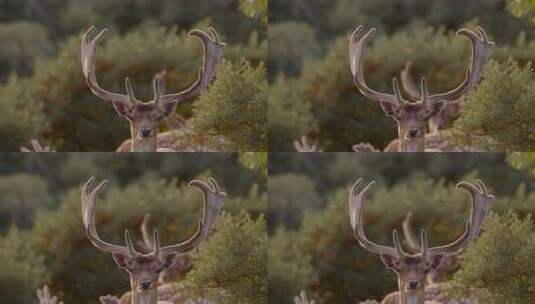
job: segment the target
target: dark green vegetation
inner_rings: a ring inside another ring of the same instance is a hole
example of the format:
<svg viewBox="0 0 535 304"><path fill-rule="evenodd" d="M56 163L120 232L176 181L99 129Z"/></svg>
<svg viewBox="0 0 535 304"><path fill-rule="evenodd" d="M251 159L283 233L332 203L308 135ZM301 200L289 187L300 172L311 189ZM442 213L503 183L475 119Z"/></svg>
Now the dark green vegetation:
<svg viewBox="0 0 535 304"><path fill-rule="evenodd" d="M417 0L383 0L293 1L271 0L270 5L268 76L272 88L269 94L269 150L282 151L293 151L292 140L305 134L324 151L351 151L351 145L361 142L369 142L382 149L397 136L396 123L384 114L378 104L363 97L352 83L348 60L348 38L352 30L360 25L377 27L377 31L368 51L365 67L366 80L371 88L392 93L391 77L398 76L407 61L412 61L415 67L413 75L418 78L425 75L431 93L445 92L457 86L462 80L470 59L470 48L467 40L454 34L462 26L474 30L477 24L482 26L497 45L492 58L499 63L489 66L479 87L463 101L470 108L452 131L461 143L474 135L482 136L481 140L474 142L479 148L494 151L529 151L535 147L535 138L526 134L533 131L524 122L533 120L535 105L532 97L533 77L528 80L524 75L533 73L526 63L534 60L535 43L531 24L510 14L505 1L483 0L467 1ZM491 85L507 75L512 79L522 79L514 89L506 85ZM509 57L522 68L509 69ZM511 103L511 96L525 96L522 100ZM516 3L533 1L507 1L512 6ZM503 113L496 118L496 112Z"/></svg>
<svg viewBox="0 0 535 304"><path fill-rule="evenodd" d="M192 179L214 177L228 194L221 217L211 238L203 244L193 263L193 268L176 286L181 292L195 294L197 290L213 291L212 296L225 303L238 303L234 300L239 297L242 303L255 303L266 298L266 225L264 217L267 202L266 189L266 155L249 153L241 155L221 154L150 155L63 154L56 153L45 155L4 154L0 156L0 187L2 191L0 214L0 258L3 262L0 268L0 303L36 303L35 289L46 283L65 303L96 304L99 296L109 294L121 295L130 289L128 276L115 265L111 256L93 247L84 235L81 218L80 187L93 174L98 180L109 179L110 183L98 202L96 216L97 228L104 240L124 245L124 229L129 229L137 240L141 239L139 227L146 212L152 215L151 226L159 229L163 245L183 240L193 234L202 215L202 194L185 184ZM222 287L227 293L223 299L219 291Z"/></svg>
<svg viewBox="0 0 535 304"><path fill-rule="evenodd" d="M510 299L514 303L527 303L526 298L533 299L533 270L526 266L529 260L535 258L533 247L534 224L528 215L535 213L535 189L533 185L533 175L523 169L533 168L533 155L517 154L507 158L501 154L474 155L460 154L426 155L394 155L332 154L328 153L308 154L271 153L270 158L270 170L268 215L269 219L268 276L269 303L288 303L301 290L306 290L320 303L348 304L366 300L380 300L388 293L397 290L396 276L383 265L379 257L361 248L353 237L349 223L347 202L349 186L361 177L367 181L376 180L377 184L370 193L364 211L365 230L369 239L381 244L392 245L392 229L400 229L407 212L414 211L414 229L427 229L430 246L443 244L458 237L463 231L465 218L469 215L470 197L465 191L453 188L458 181L472 182L477 178L482 179L497 198L491 209L494 214L488 221L480 239L470 245L460 270L452 277L464 287L480 287L484 298ZM515 216L506 214L514 212Z"/></svg>
<svg viewBox="0 0 535 304"><path fill-rule="evenodd" d="M113 1L103 0L49 0L44 1L24 0L20 1L0 1L0 16L0 35L6 43L1 47L0 56L0 122L1 150L16 151L32 138L37 138L60 151L113 151L124 140L130 137L128 122L116 115L111 105L91 94L82 77L80 58L81 35L92 23L100 29L106 26L111 30L98 52L96 60L97 77L103 87L113 92L125 93L124 79L127 75L132 78L138 98L147 101L152 99L151 78L158 72L166 69L166 92L178 92L188 87L195 79L202 62L202 49L200 43L186 34L193 28L205 29L209 26L214 27L228 45L224 58L238 70L232 72L234 77L245 77L248 72L238 67L244 61L260 76L249 80L251 87L242 96L239 89L231 96L220 96L221 91L234 91L233 84L219 78L216 92L205 91L202 113L193 112L196 97L180 105L176 112L186 118L202 116L203 123L193 130L199 134L228 135L230 143L228 150L264 150L267 144L265 124L267 99L265 70L266 45L265 1L246 2L221 0L180 1L170 0ZM235 125L216 128L212 127L220 122L222 113L229 120L240 122L239 127L256 131L255 137L245 133L246 142L234 140ZM243 122L242 109L228 104L228 99L246 100L248 104L247 123ZM219 76L227 77L228 71Z"/></svg>

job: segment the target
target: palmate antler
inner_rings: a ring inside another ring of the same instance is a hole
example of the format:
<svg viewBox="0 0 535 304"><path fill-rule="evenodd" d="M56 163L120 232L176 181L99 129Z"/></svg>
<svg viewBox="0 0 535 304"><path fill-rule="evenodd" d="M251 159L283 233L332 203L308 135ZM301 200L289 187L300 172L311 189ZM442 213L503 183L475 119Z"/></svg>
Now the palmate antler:
<svg viewBox="0 0 535 304"><path fill-rule="evenodd" d="M203 66L196 81L188 88L180 93L170 94L163 94L160 89L162 77L155 77L153 81L154 98L151 102L159 106L163 110L168 103L176 103L187 99L198 93L206 87L214 77L217 66L223 55L223 50L226 44L220 40L219 36L213 28L209 28L208 33L198 30L189 31L189 35L197 38L203 43L204 49ZM135 97L129 77L125 79L125 83L127 94L112 93L102 88L98 83L96 78L95 63L95 58L97 46L100 41L109 30L106 27L94 36L95 27L91 26L86 32L82 38L81 51L81 57L83 73L87 84L92 92L98 97L104 100L111 102L116 107L130 107L134 104L141 103Z"/></svg>
<svg viewBox="0 0 535 304"><path fill-rule="evenodd" d="M301 291L299 295L294 297L294 303L297 304L314 304L317 303L313 300L309 299L309 298L305 291Z"/></svg>
<svg viewBox="0 0 535 304"><path fill-rule="evenodd" d="M472 90L476 85L481 77L482 72L492 53L495 47L495 43L489 40L487 35L483 28L477 27L477 34L465 28L458 31L456 35L462 35L469 39L471 46L471 52L470 79L466 91ZM415 81L412 77L412 62L408 61L401 73L401 84L408 97L413 101L417 101L422 97L415 85ZM447 101L451 101L455 99L447 99Z"/></svg>
<svg viewBox="0 0 535 304"><path fill-rule="evenodd" d="M396 104L408 102L402 98L396 78L393 79L394 94L382 93L369 88L364 77L364 59L368 44L376 30L374 27L364 33L363 26L358 26L351 35L349 46L349 58L353 81L355 85L363 95L372 100L379 102L388 102ZM463 82L456 88L448 92L444 93L429 95L425 98L421 98L422 103L429 102L435 102L445 100L454 100L459 98L466 93L469 88L471 75L470 69L467 69L466 76ZM428 91L424 79L422 79L421 95Z"/></svg>
<svg viewBox="0 0 535 304"><path fill-rule="evenodd" d="M169 253L183 254L192 250L197 246L208 236L223 205L223 199L227 194L222 192L214 179L210 178L208 183L197 180L193 180L189 184L202 192L204 196L204 201L203 216L199 223L196 233L188 239L180 243L173 245L161 247L158 230L156 228L153 233L153 251L151 254L155 256L164 256ZM95 222L95 206L97 198L104 188L107 182L106 179L93 188L95 178L91 177L83 187L81 199L82 205L82 217L86 235L94 246L100 250L108 253L117 254L130 257L141 255L135 248L130 236L129 230L125 230L125 236L126 246L115 245L106 242L101 239L97 233Z"/></svg>
<svg viewBox="0 0 535 304"><path fill-rule="evenodd" d="M52 296L52 295L48 286L44 285L42 289L37 289L36 293L39 300L39 304L63 304L63 302L58 302L58 300L56 296Z"/></svg>
<svg viewBox="0 0 535 304"><path fill-rule="evenodd" d="M368 191L376 183L372 181L361 190L363 179L358 179L356 183L351 187L349 198L349 208L350 222L354 236L363 248L371 252L381 255L387 255L399 258L410 255L403 250L396 229L393 230L393 237L394 247L379 245L367 239L364 232L363 217L363 205ZM445 255L454 253L465 246L469 239L471 228L471 222L467 219L464 233L456 240L446 245L428 248L426 231L422 228L420 238L420 253L422 256L429 257L436 255Z"/></svg>

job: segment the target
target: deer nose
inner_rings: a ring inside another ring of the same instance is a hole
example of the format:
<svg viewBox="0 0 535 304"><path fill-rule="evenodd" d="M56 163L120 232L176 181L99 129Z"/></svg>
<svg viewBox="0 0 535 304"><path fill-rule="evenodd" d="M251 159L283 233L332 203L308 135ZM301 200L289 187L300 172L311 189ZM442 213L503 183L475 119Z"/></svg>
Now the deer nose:
<svg viewBox="0 0 535 304"><path fill-rule="evenodd" d="M416 137L418 134L418 129L410 129L408 133L409 137L412 138Z"/></svg>
<svg viewBox="0 0 535 304"><path fill-rule="evenodd" d="M152 131L151 129L145 128L143 129L141 129L140 132L142 137L149 137L151 135Z"/></svg>
<svg viewBox="0 0 535 304"><path fill-rule="evenodd" d="M408 289L415 290L413 289L417 289L419 284L418 285L418 281L410 281L408 285Z"/></svg>
<svg viewBox="0 0 535 304"><path fill-rule="evenodd" d="M151 286L151 282L141 282L140 284L142 289L145 290L149 289Z"/></svg>

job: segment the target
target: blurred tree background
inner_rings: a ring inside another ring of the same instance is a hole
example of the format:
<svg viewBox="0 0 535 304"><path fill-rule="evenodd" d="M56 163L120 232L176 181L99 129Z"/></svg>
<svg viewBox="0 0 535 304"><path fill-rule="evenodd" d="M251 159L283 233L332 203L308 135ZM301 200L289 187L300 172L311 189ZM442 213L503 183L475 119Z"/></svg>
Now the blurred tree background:
<svg viewBox="0 0 535 304"><path fill-rule="evenodd" d="M464 221L469 214L470 197L466 192L454 187L460 181L474 182L476 178L483 180L496 198L491 209L494 215L488 220L480 239L471 243L462 260L461 269L449 277L463 288L480 287L482 303L531 303L535 298L533 287L534 268L525 266L535 257L533 249L535 228L531 215L535 212L534 160L532 153L498 154L423 154L417 155L337 153L270 153L269 169L268 228L269 239L268 254L268 281L269 303L288 303L301 290L305 290L320 304L351 304L366 300L380 300L387 294L397 290L396 275L383 265L379 257L362 249L352 235L347 208L348 189L358 178L378 182L368 197L364 212L365 229L369 238L377 243L392 245L391 229L399 229L408 211L413 211L413 224L416 231L423 228L427 230L431 246L443 244L458 237L464 229ZM503 300L494 302L488 298Z"/></svg>
<svg viewBox="0 0 535 304"><path fill-rule="evenodd" d="M208 176L214 177L228 194L222 214L210 239L205 242L194 258L192 270L176 283L177 292L187 294L214 289L209 295L219 303L236 303L236 297L243 303L265 303L267 294L266 275L267 264L266 255L267 232L264 216L267 206L266 182L267 162L265 153L228 154L212 153L148 155L138 154L119 155L106 153L86 154L51 153L43 156L5 153L0 155L0 188L2 193L0 213L0 257L4 262L0 268L0 303L36 303L35 290L45 284L49 285L54 294L67 303L93 304L98 302L99 296L110 294L121 295L130 289L128 275L116 266L111 256L93 247L85 236L81 222L80 187L92 175L98 180L108 179L110 183L98 203L96 216L97 228L103 238L113 243L124 244L124 229L132 230L137 240L141 240L140 225L146 212L152 215L151 226L159 228L163 244L169 244L183 240L193 234L202 215L202 194L186 185L194 177L206 180Z"/></svg>
<svg viewBox="0 0 535 304"><path fill-rule="evenodd" d="M374 38L371 42L365 63L366 80L371 88L392 93L391 78L398 75L408 60L414 63L413 77L426 77L431 93L445 92L457 86L462 80L470 59L470 43L454 33L464 26L474 31L477 25L482 26L497 46L492 57L493 61L476 90L464 97L463 104L468 108L445 134L463 143L468 141L484 151L530 151L534 149L533 124L535 105L533 98L534 77L526 78L533 71L528 62L534 61L535 45L532 21L535 9L534 1L456 0L338 0L334 1L316 0L271 0L270 4L269 49L268 55L269 103L269 151L294 151L293 140L305 134L324 151L351 151L351 145L361 142L369 142L381 149L397 136L396 123L385 115L377 104L362 96L352 82L348 61L348 39L353 29L360 25L378 28ZM492 85L507 77L512 78L509 82ZM522 79L521 84L512 80ZM476 135L478 140L469 140ZM517 96L523 97L511 102Z"/></svg>
<svg viewBox="0 0 535 304"><path fill-rule="evenodd" d="M196 96L178 107L177 113L186 118L201 116L193 129L195 134L221 135L227 137L229 144L224 150L265 151L267 146L266 109L267 98L265 70L264 64L267 50L267 1L213 0L187 1L163 0L44 0L2 0L0 4L0 36L5 42L0 52L0 105L3 109L0 119L0 134L3 138L0 150L16 151L32 138L37 138L60 151L114 151L123 140L130 138L128 122L116 115L111 105L92 95L84 82L81 70L80 55L81 34L91 25L101 28L108 27L111 31L101 45L96 61L97 76L102 86L110 91L124 93L124 77L132 76L138 98L149 101L152 97L151 79L158 72L166 69L166 91L171 92L181 91L195 81L202 62L202 46L197 40L188 36L187 32L194 28L204 29L213 26L228 45L224 58L236 71L232 71L233 80L255 72L259 76L242 85L251 85L241 96L239 89L233 90L234 83L215 78L216 92L205 91L202 106L194 112ZM235 121L242 124L214 128L223 118L228 121ZM241 141L236 142L235 128L242 128ZM229 101L235 99L241 102L241 109ZM221 90L234 93L228 96L219 96ZM253 72L239 68L246 63ZM226 78L228 71L218 78Z"/></svg>

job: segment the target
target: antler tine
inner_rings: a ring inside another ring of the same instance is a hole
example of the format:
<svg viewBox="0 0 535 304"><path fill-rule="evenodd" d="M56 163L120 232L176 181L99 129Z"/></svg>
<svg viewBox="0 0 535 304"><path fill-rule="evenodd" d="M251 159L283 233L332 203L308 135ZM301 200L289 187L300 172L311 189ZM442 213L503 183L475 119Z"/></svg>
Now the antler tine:
<svg viewBox="0 0 535 304"><path fill-rule="evenodd" d="M160 242L159 233L158 229L154 229L153 232L153 255L157 257L159 257L160 246Z"/></svg>
<svg viewBox="0 0 535 304"><path fill-rule="evenodd" d="M217 32L212 28L208 28L209 34L197 29L190 31L188 35L198 38L203 44L204 53L203 62L203 66L199 73L197 80L187 89L179 93L163 95L160 98L161 104L166 104L170 102L179 102L187 99L201 92L205 88L207 87L215 75L216 69L223 55L223 51L227 44L221 41Z"/></svg>
<svg viewBox="0 0 535 304"><path fill-rule="evenodd" d="M297 304L315 304L315 302L314 300L310 300L308 296L305 291L301 291L299 295L294 297L294 303Z"/></svg>
<svg viewBox="0 0 535 304"><path fill-rule="evenodd" d="M400 78L401 86L409 98L410 100L415 102L421 99L420 91L417 88L414 80L412 77L413 65L411 61L408 61L405 65L405 66L400 73Z"/></svg>
<svg viewBox="0 0 535 304"><path fill-rule="evenodd" d="M412 222L413 214L411 211L407 213L406 217L402 223L402 230L404 237L408 243L410 252L415 253L421 251L421 244L418 244L417 239L416 241L414 231L412 226Z"/></svg>
<svg viewBox="0 0 535 304"><path fill-rule="evenodd" d="M139 254L136 250L134 245L129 231L127 230L125 230L125 243L126 241L128 251L130 256L135 256Z"/></svg>
<svg viewBox="0 0 535 304"><path fill-rule="evenodd" d="M372 100L377 101L385 101L396 102L395 96L391 94L382 93L369 88L365 81L363 67L364 69L364 58L367 48L367 44L377 29L372 28L362 36L361 35L364 26L361 25L354 30L350 39L349 46L349 56L350 66L353 78L353 81L355 85L363 95Z"/></svg>
<svg viewBox="0 0 535 304"><path fill-rule="evenodd" d="M402 104L406 102L403 97L401 93L397 79L397 78L394 77L392 81L393 90L396 102L399 104Z"/></svg>
<svg viewBox="0 0 535 304"><path fill-rule="evenodd" d="M125 80L125 85L127 93L128 96L131 103L133 104L138 102L135 96L131 82L129 77L126 77Z"/></svg>
<svg viewBox="0 0 535 304"><path fill-rule="evenodd" d="M395 250L398 257L406 256L406 254L404 251L402 246L396 229L394 229L392 233L393 241Z"/></svg>
<svg viewBox="0 0 535 304"><path fill-rule="evenodd" d="M102 30L91 39L90 36L92 36L95 31L95 27L91 26L85 33L83 36L81 46L81 60L83 73L86 83L94 95L104 100L111 102L119 102L131 104L129 96L122 94L112 93L102 88L97 82L95 68L95 58L97 45L103 37L110 31L106 27Z"/></svg>
<svg viewBox="0 0 535 304"><path fill-rule="evenodd" d="M466 37L470 41L471 45L471 77L469 85L469 88L473 88L479 80L483 71L484 67L488 61L495 47L495 43L489 40L486 33L482 27L479 26L476 28L479 35L465 28L463 28L457 32L457 35L462 35Z"/></svg>
<svg viewBox="0 0 535 304"><path fill-rule="evenodd" d="M378 254L389 254L394 256L398 255L394 247L379 245L368 240L364 232L363 217L363 206L366 196L368 190L372 188L375 183L373 180L361 190L360 187L363 181L362 179L358 179L352 187L349 196L349 210L350 222L353 232L353 234L360 246L369 251Z"/></svg>
<svg viewBox="0 0 535 304"><path fill-rule="evenodd" d="M488 191L485 185L481 180L477 179L474 185L464 181L457 184L456 187L463 189L468 192L471 196L471 213L470 220L472 224L472 230L468 239L472 240L477 237L483 225L483 223L490 209L492 203L494 199L493 195L488 193Z"/></svg>
<svg viewBox="0 0 535 304"><path fill-rule="evenodd" d="M102 251L110 253L120 253L128 256L130 253L129 249L124 246L114 245L106 242L101 239L96 231L95 216L95 208L96 200L104 188L108 180L104 180L92 190L91 189L96 178L91 177L82 188L81 200L82 206L82 218L86 236L87 236L92 244L97 248Z"/></svg>
<svg viewBox="0 0 535 304"><path fill-rule="evenodd" d="M161 93L161 87L160 87L163 76L159 77L158 75L154 77L153 82L154 99L153 103L154 102L158 107L159 105Z"/></svg>
<svg viewBox="0 0 535 304"><path fill-rule="evenodd" d="M422 256L426 256L427 252L428 246L427 234L425 229L423 229L421 230L420 243L420 248L421 248L420 252Z"/></svg>
<svg viewBox="0 0 535 304"><path fill-rule="evenodd" d="M185 241L178 244L167 246L160 248L160 253L164 254L172 251L180 254L188 252L195 248L206 238L207 238L212 230L218 215L223 205L223 199L226 195L226 193L222 192L217 182L213 178L209 178L209 184L199 180L191 180L188 185L196 188L204 194L203 218L199 222L198 228L195 234Z"/></svg>
<svg viewBox="0 0 535 304"><path fill-rule="evenodd" d="M427 103L428 98L429 94L428 88L427 86L425 77L422 77L421 80L421 101L423 104Z"/></svg>

